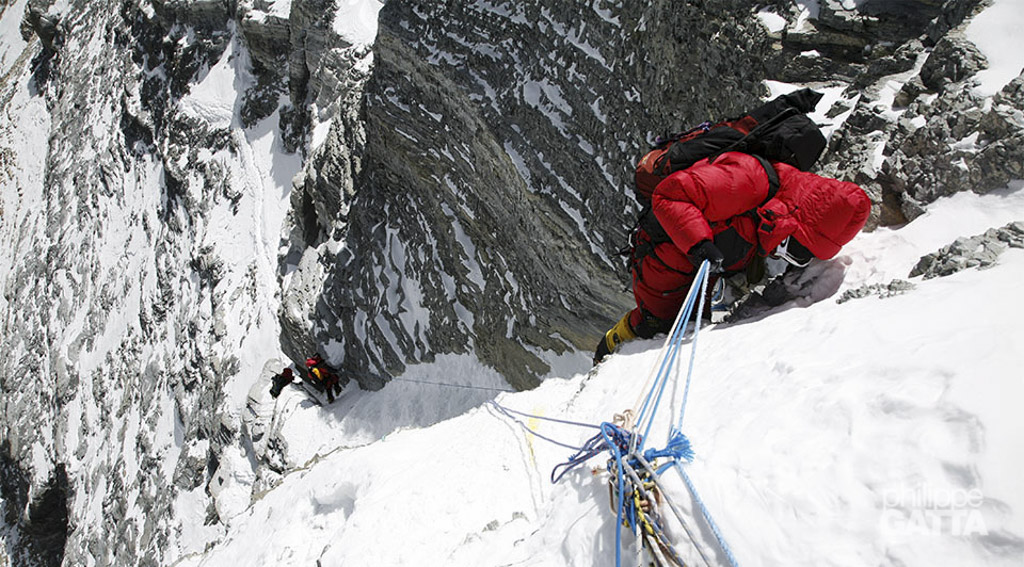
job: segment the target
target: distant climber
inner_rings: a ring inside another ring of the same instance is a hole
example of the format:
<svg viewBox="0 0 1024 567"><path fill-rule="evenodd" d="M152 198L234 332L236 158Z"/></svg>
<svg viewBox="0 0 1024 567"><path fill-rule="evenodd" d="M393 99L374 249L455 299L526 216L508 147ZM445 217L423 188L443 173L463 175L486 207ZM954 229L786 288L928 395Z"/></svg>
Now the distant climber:
<svg viewBox="0 0 1024 567"><path fill-rule="evenodd" d="M292 383L293 381L293 374L291 368L285 367L282 372L277 374L272 377L272 384L270 391L272 397L277 398L280 394L284 387Z"/></svg>
<svg viewBox="0 0 1024 567"><path fill-rule="evenodd" d="M305 364L311 381L318 390L326 392L328 403L333 403L336 395L340 394L342 388L338 376L326 363L318 354L308 358Z"/></svg>
<svg viewBox="0 0 1024 567"><path fill-rule="evenodd" d="M708 259L714 279L743 271L758 257L778 257L802 268L814 258L830 259L862 229L870 213L871 201L858 185L808 173L784 163L774 162L746 153L726 152L711 160L706 159L668 176L655 187L647 222L642 221L631 237L630 262L636 308L626 314L600 341L595 352L595 364L624 342L637 338L649 338L669 331L702 261Z"/></svg>

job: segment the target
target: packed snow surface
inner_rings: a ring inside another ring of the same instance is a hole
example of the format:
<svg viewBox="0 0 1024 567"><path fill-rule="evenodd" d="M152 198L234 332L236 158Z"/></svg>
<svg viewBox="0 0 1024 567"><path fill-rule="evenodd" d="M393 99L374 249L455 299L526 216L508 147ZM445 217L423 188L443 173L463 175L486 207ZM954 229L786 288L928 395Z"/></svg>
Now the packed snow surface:
<svg viewBox="0 0 1024 567"><path fill-rule="evenodd" d="M967 38L979 48L988 60L989 67L976 75L979 82L978 92L987 96L993 95L1024 71L1024 60L1020 57L1024 50L1024 4L1019 0L994 0L992 4L976 16L972 18L966 30Z"/></svg>
<svg viewBox="0 0 1024 567"><path fill-rule="evenodd" d="M20 18L7 16L0 18L0 78L8 73L27 45L20 33ZM28 0L18 0L12 4L5 6L0 6L0 16L9 9L11 14L23 14Z"/></svg>
<svg viewBox="0 0 1024 567"><path fill-rule="evenodd" d="M228 128L235 124L239 104L238 93L243 92L244 86L239 84L240 69L246 69L249 64L246 53L239 49L239 41L236 39L231 42L219 61L200 78L191 88L189 94L182 98L181 103L182 109L187 115L204 121L212 128ZM244 54L240 58L238 52Z"/></svg>
<svg viewBox="0 0 1024 567"><path fill-rule="evenodd" d="M905 277L920 257L956 239L1024 218L1024 192L1018 184L991 195L960 194L936 203L928 213L902 229L860 234L836 259L807 268L807 298L787 304L756 320L707 327L701 332L683 427L698 455L687 469L741 565L1020 565L1024 552L1024 493L1018 481L1023 464L1024 420L1021 413L1024 329L1018 322L1024 303L1018 291L1024 272L1024 250L1009 249L994 268L916 282L916 289L887 299L873 297L837 304L833 299L845 290ZM334 406L308 405L294 386L275 402L293 423L284 432L302 462L276 487L228 522L227 532L206 554L184 560L183 565L263 564L320 565L614 565L615 518L609 507L603 455L553 486L548 476L571 452L530 434L483 402L493 398L504 406L535 415L595 424L636 405L662 345L659 339L633 342L587 375L548 379L534 391L506 394L494 374L466 357L445 357L376 393L351 392ZM521 421L545 436L577 446L593 434L592 430L524 417ZM658 447L680 409L681 384L661 406L652 441ZM689 495L674 471L662 475L670 497L691 514ZM676 521L668 522L679 551L696 565L700 561ZM693 520L706 551L722 560L701 521Z"/></svg>
<svg viewBox="0 0 1024 567"><path fill-rule="evenodd" d="M378 12L383 6L383 2L379 0L339 0L333 22L333 29L337 34L356 45L368 45L373 43L376 37L377 29Z"/></svg>
<svg viewBox="0 0 1024 567"><path fill-rule="evenodd" d="M757 13L757 16L764 26L772 33L778 33L784 30L787 23L785 18L773 12L767 10L763 10Z"/></svg>

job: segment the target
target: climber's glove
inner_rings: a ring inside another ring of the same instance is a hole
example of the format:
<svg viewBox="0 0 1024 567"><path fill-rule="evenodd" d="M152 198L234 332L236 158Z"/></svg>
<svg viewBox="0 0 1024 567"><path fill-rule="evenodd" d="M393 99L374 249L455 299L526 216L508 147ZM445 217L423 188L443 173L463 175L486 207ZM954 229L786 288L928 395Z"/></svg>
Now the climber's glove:
<svg viewBox="0 0 1024 567"><path fill-rule="evenodd" d="M709 261L709 274L717 274L723 272L723 266L724 256L717 246L710 240L705 239L693 246L688 253L688 258L695 268L699 268L704 260Z"/></svg>

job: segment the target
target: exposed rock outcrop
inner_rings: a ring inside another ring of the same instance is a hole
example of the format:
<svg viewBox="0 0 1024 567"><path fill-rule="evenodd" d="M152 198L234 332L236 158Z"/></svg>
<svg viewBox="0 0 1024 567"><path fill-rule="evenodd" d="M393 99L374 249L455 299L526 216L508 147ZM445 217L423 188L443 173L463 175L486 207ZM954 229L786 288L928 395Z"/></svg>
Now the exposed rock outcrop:
<svg viewBox="0 0 1024 567"><path fill-rule="evenodd" d="M868 72L856 75L844 98L853 104L841 101L835 115L851 111L841 131L834 134L822 173L855 181L867 189L877 205L868 226L900 224L919 216L934 199L962 191L986 192L1006 185L1008 181L1020 177L1024 139L1018 116L1019 104L1014 95L1020 88L1019 78L1005 87L989 109L988 98L975 90L974 74L988 66L983 55L963 35L965 20L980 5L975 0L933 3L919 14L934 14L925 26L917 16L906 20L909 29L925 30L919 37L909 36L905 43L887 47L903 65L855 64ZM891 82L903 83L899 92L891 100L887 93ZM867 2L855 9L870 12L869 6L885 4ZM875 36L873 41L884 43L884 36ZM892 3L893 9L900 10L903 3ZM894 13L901 20L906 14ZM930 51L921 49L932 44Z"/></svg>
<svg viewBox="0 0 1024 567"><path fill-rule="evenodd" d="M847 290L835 301L840 304L852 300L875 296L883 299L888 298L911 291L916 287L913 283L905 280L896 279L886 284L874 284L865 286L855 289Z"/></svg>
<svg viewBox="0 0 1024 567"><path fill-rule="evenodd" d="M999 228L993 228L980 235L960 238L936 252L922 257L908 277L923 276L924 279L947 276L969 268L985 269L997 263L999 256L1009 248L1024 248L1024 222L1018 221Z"/></svg>

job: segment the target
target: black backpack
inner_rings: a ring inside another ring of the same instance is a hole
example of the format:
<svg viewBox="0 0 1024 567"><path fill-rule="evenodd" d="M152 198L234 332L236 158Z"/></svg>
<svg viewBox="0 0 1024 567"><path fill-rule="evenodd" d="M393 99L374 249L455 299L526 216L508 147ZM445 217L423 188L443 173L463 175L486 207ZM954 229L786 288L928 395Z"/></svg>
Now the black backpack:
<svg viewBox="0 0 1024 567"><path fill-rule="evenodd" d="M770 161L783 162L806 171L818 160L826 145L826 140L818 127L805 113L813 111L823 94L805 88L775 98L745 115L714 124L707 122L685 132L657 138L653 148L639 162L636 168L634 187L638 201L646 207L657 184L671 173L688 168L700 160L731 151L736 151L758 155Z"/></svg>
<svg viewBox="0 0 1024 567"><path fill-rule="evenodd" d="M632 268L637 269L642 258L653 253L655 245L671 240L653 213L651 195L659 182L672 173L685 169L706 158L713 160L720 154L731 151L747 153L757 158L766 171L769 181L769 193L764 203L774 197L779 188L779 177L770 161L787 163L803 171L810 169L822 154L827 143L819 128L806 114L813 110L823 95L807 88L774 98L745 115L714 124L706 122L688 131L657 139L653 149L644 156L637 165L634 186L637 198L643 207L630 238L630 246L622 252L629 255ZM651 241L640 244L636 237L640 229L646 232Z"/></svg>

